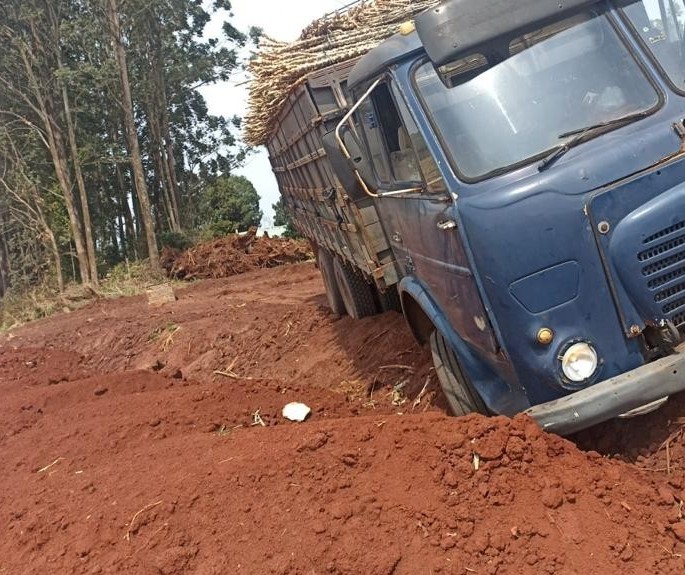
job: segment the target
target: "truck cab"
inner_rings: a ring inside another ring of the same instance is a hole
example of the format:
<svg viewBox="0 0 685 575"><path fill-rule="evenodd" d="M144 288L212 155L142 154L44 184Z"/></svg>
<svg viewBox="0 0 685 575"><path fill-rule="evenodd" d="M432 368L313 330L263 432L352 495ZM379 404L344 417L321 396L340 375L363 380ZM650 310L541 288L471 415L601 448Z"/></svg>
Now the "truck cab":
<svg viewBox="0 0 685 575"><path fill-rule="evenodd" d="M417 16L415 22L361 58L351 70L346 87L352 106L335 128L336 140L343 161L334 162L341 182L354 176L365 195L372 199L394 257L403 312L418 341L431 343L438 375L455 414L475 410L510 415L526 411L548 430L566 434L616 416L633 415L658 407L672 394L685 389L685 99L685 4L682 0L546 1L450 0Z"/></svg>

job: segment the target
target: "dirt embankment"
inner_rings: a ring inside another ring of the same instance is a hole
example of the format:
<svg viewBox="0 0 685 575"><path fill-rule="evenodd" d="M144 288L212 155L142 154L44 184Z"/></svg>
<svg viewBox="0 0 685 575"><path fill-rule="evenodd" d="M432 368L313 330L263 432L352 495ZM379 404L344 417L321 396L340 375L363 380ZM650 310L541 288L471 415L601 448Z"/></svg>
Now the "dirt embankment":
<svg viewBox="0 0 685 575"><path fill-rule="evenodd" d="M329 314L319 275L312 264L298 264L177 289L178 301L150 308L143 297L96 302L78 311L19 328L0 343L0 574L28 573L255 574L533 574L682 573L685 568L685 523L682 516L685 447L679 419L685 412L682 399L647 418L607 425L577 437L578 444L543 433L527 418L447 418L427 352L416 347L397 313L356 321ZM288 401L303 401L314 409L304 424L286 423L279 412Z"/></svg>

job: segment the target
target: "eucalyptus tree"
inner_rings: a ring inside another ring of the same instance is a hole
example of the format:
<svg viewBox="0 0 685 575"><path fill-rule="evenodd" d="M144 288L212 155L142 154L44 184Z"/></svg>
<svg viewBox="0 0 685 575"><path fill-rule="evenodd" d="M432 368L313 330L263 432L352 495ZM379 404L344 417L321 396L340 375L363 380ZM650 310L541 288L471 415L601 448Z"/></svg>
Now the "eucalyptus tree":
<svg viewBox="0 0 685 575"><path fill-rule="evenodd" d="M73 273L64 265L64 274L95 285L104 267L122 259L149 256L152 267L158 265L157 236L166 231L177 232L197 224L196 213L206 182L227 174L245 158L235 134L240 119L212 116L198 87L228 78L239 64L238 51L247 39L226 20L222 40L205 38L205 28L217 11L231 19L228 1L177 0L4 0L0 5L0 108L0 165L4 169L0 190L0 227L11 229L20 219L22 229L34 227L56 269L74 251L79 272ZM12 261L5 256L0 240L0 275Z"/></svg>
<svg viewBox="0 0 685 575"><path fill-rule="evenodd" d="M212 177L228 172L243 160L244 151L236 148L237 141L233 133L239 128L239 119L211 115L199 88L205 85L227 80L239 64L238 51L246 42L247 37L228 22L224 22L222 39L204 37L206 27L215 11L230 11L230 2L218 1L211 5L200 0L159 0L154 2L128 0L125 11L130 33L129 59L139 94L140 116L144 118L142 135L145 139L150 172L156 174L153 183L158 206L168 229L174 232L191 225L193 205L190 186L196 175L203 179L210 173Z"/></svg>
<svg viewBox="0 0 685 575"><path fill-rule="evenodd" d="M54 218L55 194L45 183L50 186L52 182L50 178L46 179L36 169L35 162L40 162L40 157L36 157L27 149L33 134L22 129L22 125L5 124L0 129L0 156L2 160L0 167L0 295L4 294L20 274L24 279L23 284L41 283L40 272L44 266L45 260L50 259L53 267L57 288L62 292L64 281L60 249L55 229L59 227ZM17 258L11 257L19 250L23 257ZM16 265L26 269L17 275Z"/></svg>
<svg viewBox="0 0 685 575"><path fill-rule="evenodd" d="M0 5L0 39L4 40L0 58L0 114L7 121L18 121L34 131L38 139L48 151L53 165L55 177L63 195L68 214L77 255L81 280L86 283L96 280L92 275L94 253L89 253L84 232L83 207L74 192L74 186L65 134L64 110L61 90L54 78L54 71L58 68L59 38L55 35L52 22L48 14L48 3L37 1L7 0Z"/></svg>

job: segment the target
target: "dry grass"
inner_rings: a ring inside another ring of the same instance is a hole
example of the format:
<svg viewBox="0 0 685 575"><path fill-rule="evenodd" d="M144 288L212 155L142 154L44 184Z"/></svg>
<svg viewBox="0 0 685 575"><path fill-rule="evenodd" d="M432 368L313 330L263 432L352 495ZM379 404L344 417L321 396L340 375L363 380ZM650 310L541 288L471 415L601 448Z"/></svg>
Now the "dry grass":
<svg viewBox="0 0 685 575"><path fill-rule="evenodd" d="M249 111L246 118L245 139L249 145L263 145L269 139L280 111L290 92L305 79L308 74L328 66L361 56L398 31L399 25L421 12L438 4L438 0L373 0L366 2L359 2L315 21L304 30L298 40L292 43L278 42L267 37L263 38L260 52L248 66L254 77L250 89Z"/></svg>
<svg viewBox="0 0 685 575"><path fill-rule="evenodd" d="M137 295L144 293L146 289L153 285L168 281L164 272L154 272L150 267L148 261L137 261L133 262L126 262L119 264L113 268L101 282L97 293L102 297L108 298Z"/></svg>
<svg viewBox="0 0 685 575"><path fill-rule="evenodd" d="M61 312L73 311L99 298L112 298L142 294L149 286L166 279L164 275L152 271L147 262L134 262L116 265L101 282L97 289L77 284L69 284L61 294L54 288L46 286L15 294L9 293L5 298L0 300L0 332L7 331L24 324Z"/></svg>

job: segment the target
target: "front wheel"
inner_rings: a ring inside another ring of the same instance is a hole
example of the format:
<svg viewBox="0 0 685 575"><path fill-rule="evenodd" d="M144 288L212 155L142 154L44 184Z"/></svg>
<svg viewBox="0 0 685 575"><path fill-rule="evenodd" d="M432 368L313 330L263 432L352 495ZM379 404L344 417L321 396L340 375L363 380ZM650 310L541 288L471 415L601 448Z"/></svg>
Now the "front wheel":
<svg viewBox="0 0 685 575"><path fill-rule="evenodd" d="M479 395L472 387L461 369L456 356L450 345L437 330L431 334L430 341L433 363L444 394L454 415L460 416L475 412L487 414L487 409Z"/></svg>

